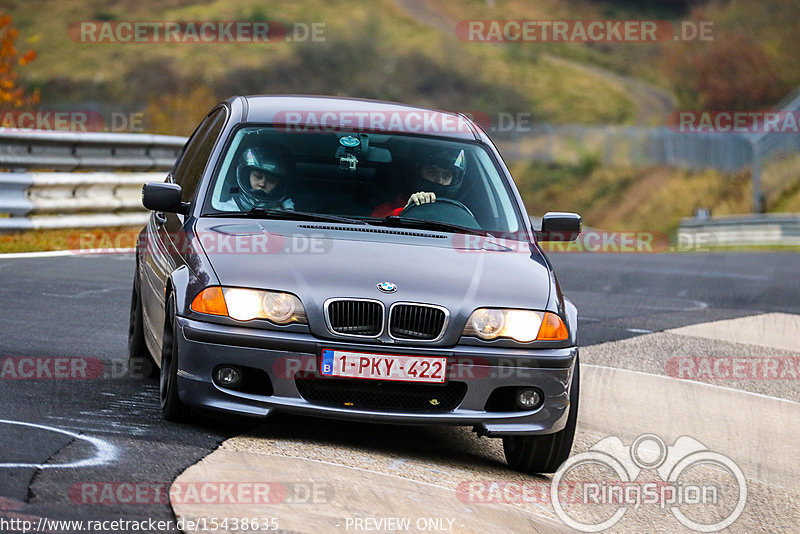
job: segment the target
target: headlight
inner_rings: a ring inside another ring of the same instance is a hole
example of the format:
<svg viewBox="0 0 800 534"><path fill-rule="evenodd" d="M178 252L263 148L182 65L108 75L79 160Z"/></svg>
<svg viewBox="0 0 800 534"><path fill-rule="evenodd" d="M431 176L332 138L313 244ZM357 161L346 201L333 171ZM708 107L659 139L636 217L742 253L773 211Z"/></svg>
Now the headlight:
<svg viewBox="0 0 800 534"><path fill-rule="evenodd" d="M261 301L262 309L269 319L277 323L282 324L290 322L296 311L303 308L300 302L294 295L286 293L268 292L264 292Z"/></svg>
<svg viewBox="0 0 800 534"><path fill-rule="evenodd" d="M240 321L248 321L254 319L265 319L277 324L289 324L294 322L303 324L307 324L307 318L301 302L295 295L289 293L236 288L221 288L216 286L207 288L200 292L193 301L191 307L195 312L217 315L227 316Z"/></svg>
<svg viewBox="0 0 800 534"><path fill-rule="evenodd" d="M471 329L475 334L484 339L492 339L498 336L505 326L505 315L502 310L492 309L479 309L472 314L468 322L467 329Z"/></svg>
<svg viewBox="0 0 800 534"><path fill-rule="evenodd" d="M262 309L260 296L257 291L242 289L226 289L223 289L225 302L228 310L228 315L233 318L242 321L250 320L259 317L262 313Z"/></svg>
<svg viewBox="0 0 800 534"><path fill-rule="evenodd" d="M491 340L500 337L511 338L521 342L540 341L563 341L568 339L569 335L565 325L559 316L553 313L527 310L479 308L472 313L463 332L463 335L477 336L485 340Z"/></svg>

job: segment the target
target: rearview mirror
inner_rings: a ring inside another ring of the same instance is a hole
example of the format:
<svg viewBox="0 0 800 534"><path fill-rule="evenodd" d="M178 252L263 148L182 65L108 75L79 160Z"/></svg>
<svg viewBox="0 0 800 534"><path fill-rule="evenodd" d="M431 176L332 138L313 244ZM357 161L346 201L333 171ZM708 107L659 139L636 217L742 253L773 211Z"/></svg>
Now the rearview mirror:
<svg viewBox="0 0 800 534"><path fill-rule="evenodd" d="M573 241L577 239L582 229L582 219L579 214L567 212L548 212L543 216L541 230L535 232L537 241Z"/></svg>
<svg viewBox="0 0 800 534"><path fill-rule="evenodd" d="M189 204L181 201L181 187L176 184L158 182L160 183L148 183L143 186L142 193L142 202L145 208L153 211L171 213L188 214Z"/></svg>

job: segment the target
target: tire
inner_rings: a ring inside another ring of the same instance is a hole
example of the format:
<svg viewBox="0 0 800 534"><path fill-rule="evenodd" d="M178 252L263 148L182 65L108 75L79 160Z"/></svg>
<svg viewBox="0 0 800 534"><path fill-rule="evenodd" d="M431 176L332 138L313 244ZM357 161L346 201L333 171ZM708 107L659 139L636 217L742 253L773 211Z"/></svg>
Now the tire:
<svg viewBox="0 0 800 534"><path fill-rule="evenodd" d="M503 438L503 447L508 465L514 469L523 472L533 474L554 473L568 458L571 450L577 423L579 391L579 364L576 358L570 393L570 407L566 426L560 431L551 434L536 436L507 436Z"/></svg>
<svg viewBox="0 0 800 534"><path fill-rule="evenodd" d="M145 379L152 378L156 376L157 367L146 345L144 335L143 316L139 282L138 266L137 266L131 294L131 301L129 322L128 345L128 367L130 376L139 379Z"/></svg>
<svg viewBox="0 0 800 534"><path fill-rule="evenodd" d="M159 390L162 415L163 419L173 422L189 422L192 414L191 408L182 402L179 397L177 380L178 356L177 343L175 339L176 326L174 296L170 295L165 306L165 322L162 346L161 365L159 379Z"/></svg>

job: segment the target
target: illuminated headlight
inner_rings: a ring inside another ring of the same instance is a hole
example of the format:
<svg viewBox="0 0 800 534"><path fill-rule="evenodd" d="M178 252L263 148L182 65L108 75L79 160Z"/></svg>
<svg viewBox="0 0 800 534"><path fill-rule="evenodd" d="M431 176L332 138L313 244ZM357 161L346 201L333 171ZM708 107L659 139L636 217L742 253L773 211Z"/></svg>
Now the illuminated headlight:
<svg viewBox="0 0 800 534"><path fill-rule="evenodd" d="M294 322L307 323L306 315L300 300L295 296L289 293L232 288L222 288L229 316L237 320L246 321L254 319L266 319L278 324L288 324Z"/></svg>
<svg viewBox="0 0 800 534"><path fill-rule="evenodd" d="M295 295L289 293L238 288L231 288L209 287L200 292L195 298L191 306L193 310L202 313L227 316L240 321L248 321L254 319L265 319L277 324L283 324L298 323L307 324L307 318L301 302Z"/></svg>
<svg viewBox="0 0 800 534"><path fill-rule="evenodd" d="M228 310L228 315L233 318L238 320L245 321L257 318L263 314L260 296L257 291L242 289L226 289L223 289L225 302Z"/></svg>
<svg viewBox="0 0 800 534"><path fill-rule="evenodd" d="M476 335L484 339L494 339L502 332L505 326L505 314L503 310L491 309L479 309L472 314L468 322L467 329L471 329Z"/></svg>
<svg viewBox="0 0 800 534"><path fill-rule="evenodd" d="M560 317L554 313L528 310L480 308L474 311L471 315L464 330L463 335L476 336L485 340L490 340L502 337L511 338L519 342L542 341L560 341L567 340L569 336L566 327Z"/></svg>

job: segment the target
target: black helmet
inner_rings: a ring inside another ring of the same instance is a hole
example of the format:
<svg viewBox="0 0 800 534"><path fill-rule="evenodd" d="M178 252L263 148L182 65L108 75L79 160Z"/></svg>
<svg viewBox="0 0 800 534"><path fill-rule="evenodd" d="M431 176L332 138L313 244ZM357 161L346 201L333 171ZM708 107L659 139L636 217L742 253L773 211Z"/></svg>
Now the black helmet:
<svg viewBox="0 0 800 534"><path fill-rule="evenodd" d="M418 174L416 186L423 191L430 191L438 195L446 197L453 197L460 190L466 169L466 157L463 149L459 150L435 149L424 154L418 161ZM440 184L426 179L422 176L424 165L433 166L452 171L453 175L451 182L447 185Z"/></svg>
<svg viewBox="0 0 800 534"><path fill-rule="evenodd" d="M245 149L241 156L237 171L237 180L240 190L243 194L238 197L242 208L249 209L253 207L277 207L284 193L288 180L294 173L295 163L289 152L281 145L273 144L267 147L249 147ZM254 168L277 180L275 187L268 193L251 187L250 180L250 173Z"/></svg>

